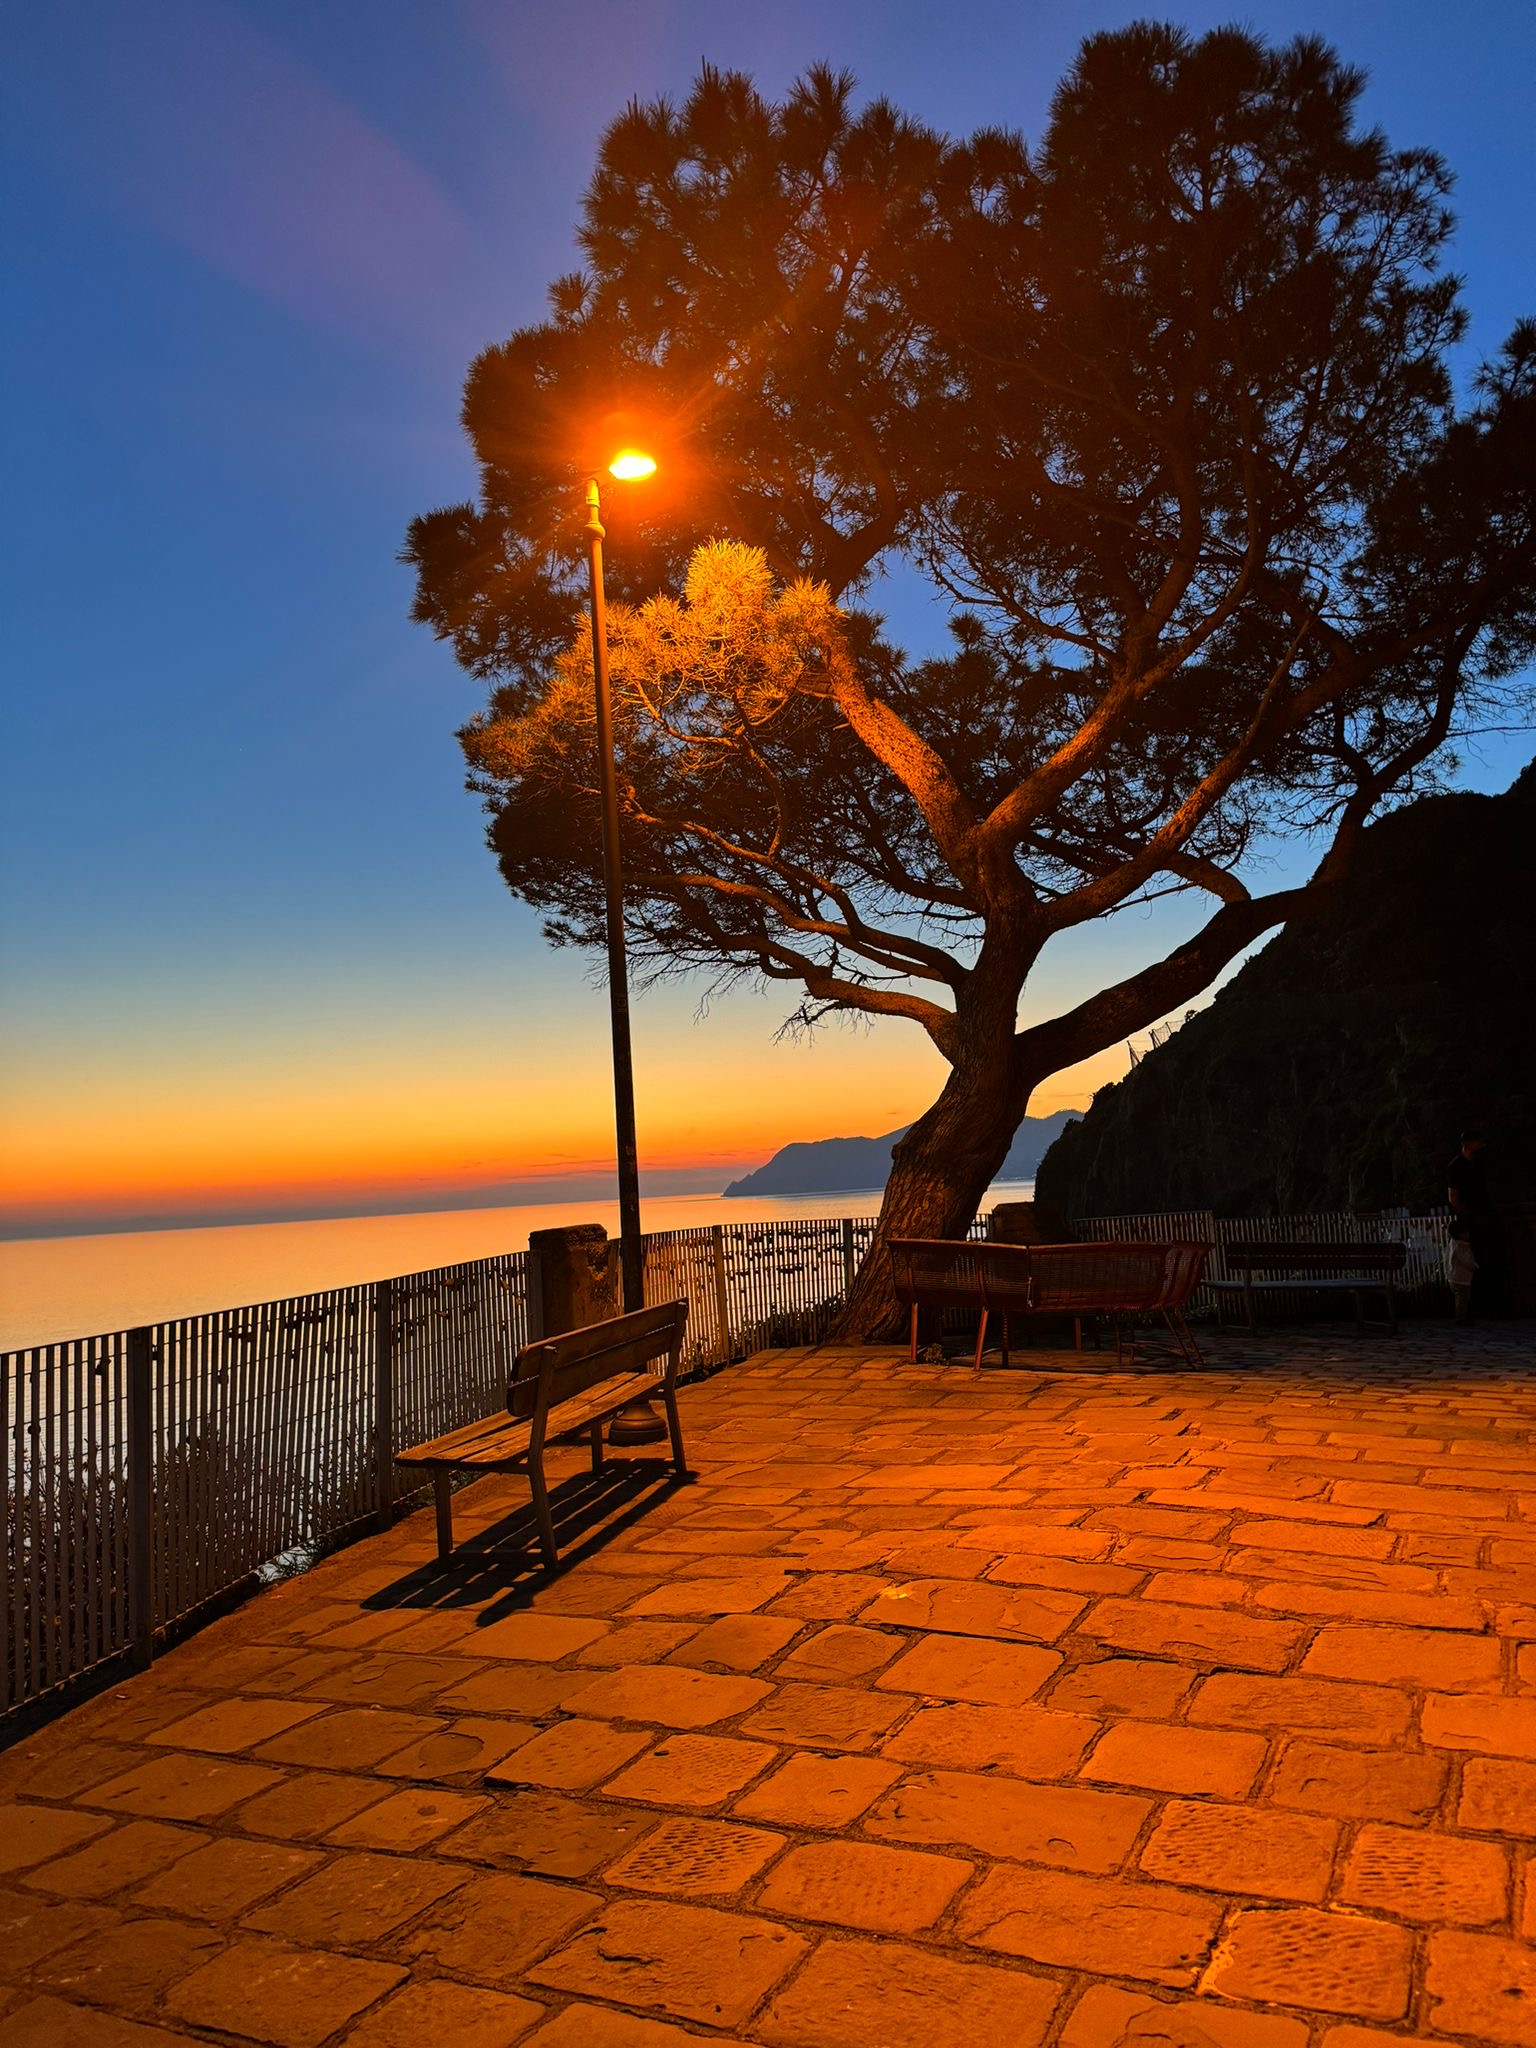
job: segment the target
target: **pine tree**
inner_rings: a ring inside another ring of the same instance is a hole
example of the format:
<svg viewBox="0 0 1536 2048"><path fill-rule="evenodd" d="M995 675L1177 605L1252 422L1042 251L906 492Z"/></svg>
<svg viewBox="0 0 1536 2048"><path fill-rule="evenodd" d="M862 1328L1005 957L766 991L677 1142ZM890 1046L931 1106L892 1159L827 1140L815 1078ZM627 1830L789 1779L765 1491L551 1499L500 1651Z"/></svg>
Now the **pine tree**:
<svg viewBox="0 0 1536 2048"><path fill-rule="evenodd" d="M1362 78L1323 44L1142 24L1085 42L1035 147L1006 132L948 140L817 68L775 106L743 77L705 69L685 105L631 105L604 137L580 232L587 268L552 287L550 320L483 354L470 371L463 414L481 465L478 500L414 522L417 612L493 690L462 737L505 878L561 942L601 945L598 836L576 485L640 421L663 466L644 493L610 494L614 666L631 948L648 971L762 976L797 989L791 1020L809 1027L832 1009L911 1019L949 1064L943 1092L897 1146L877 1242L847 1312L850 1335L888 1326L885 1235L962 1233L1040 1083L1191 1001L1250 943L1328 899L1371 815L1443 776L1456 734L1513 687L1533 645L1536 329L1524 323L1459 404L1449 364L1465 320L1443 258L1452 229L1444 164L1357 125ZM1048 942L1075 927L1168 893L1208 898L1205 920L1166 955L1055 1017L1020 1028L1020 1000ZM954 604L953 653L915 663L886 641L868 605L879 569L900 558ZM1253 853L1275 833L1311 834L1317 862L1307 883L1255 892Z"/></svg>

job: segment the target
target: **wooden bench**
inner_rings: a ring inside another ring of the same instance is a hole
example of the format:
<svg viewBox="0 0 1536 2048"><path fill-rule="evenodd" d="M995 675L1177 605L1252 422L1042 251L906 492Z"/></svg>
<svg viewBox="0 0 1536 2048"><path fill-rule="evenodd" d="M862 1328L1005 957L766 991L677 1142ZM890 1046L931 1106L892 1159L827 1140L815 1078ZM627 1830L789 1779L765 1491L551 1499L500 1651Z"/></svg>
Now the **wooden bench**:
<svg viewBox="0 0 1536 2048"><path fill-rule="evenodd" d="M1407 1248L1401 1243L1330 1244L1254 1241L1227 1244L1224 1252L1228 1272L1240 1277L1207 1281L1219 1300L1241 1294L1249 1329L1257 1328L1255 1296L1260 1293L1348 1292L1352 1295L1357 1331L1365 1328L1361 1297L1368 1292L1381 1292L1385 1299L1388 1327L1393 1335L1399 1334L1393 1280L1404 1268Z"/></svg>
<svg viewBox="0 0 1536 2048"><path fill-rule="evenodd" d="M446 1561L453 1551L451 1483L453 1472L527 1471L545 1566L553 1570L559 1557L543 1466L547 1445L587 1436L594 1475L604 1468L602 1425L617 1412L638 1399L659 1393L665 1405L674 1472L679 1479L688 1476L674 1387L689 1304L680 1299L527 1345L517 1356L507 1394L507 1410L396 1454L396 1463L430 1470L435 1492L439 1560ZM666 1367L659 1377L649 1366L665 1355Z"/></svg>
<svg viewBox="0 0 1536 2048"><path fill-rule="evenodd" d="M1047 1312L1072 1315L1077 1349L1081 1350L1083 1318L1106 1313L1115 1321L1117 1356L1122 1352L1122 1324L1130 1315L1160 1315L1185 1361L1203 1363L1183 1313L1201 1279L1209 1246L1202 1243L1151 1243L1136 1241L1024 1246L972 1240L958 1241L897 1238L890 1242L896 1300L909 1307L909 1355L915 1363L919 1308L955 1307L980 1311L975 1363L980 1366L990 1315L1002 1316L1002 1364L1009 1363L1009 1319L1015 1315Z"/></svg>

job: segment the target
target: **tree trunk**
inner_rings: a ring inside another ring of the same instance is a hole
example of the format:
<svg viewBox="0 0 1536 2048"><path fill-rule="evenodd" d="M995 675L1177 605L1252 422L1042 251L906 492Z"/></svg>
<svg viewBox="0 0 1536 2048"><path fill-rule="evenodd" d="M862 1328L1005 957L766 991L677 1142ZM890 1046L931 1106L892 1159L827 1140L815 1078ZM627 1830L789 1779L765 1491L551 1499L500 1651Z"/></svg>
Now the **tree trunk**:
<svg viewBox="0 0 1536 2048"><path fill-rule="evenodd" d="M835 1342L887 1341L904 1332L906 1311L895 1303L887 1244L892 1237L961 1238L967 1233L982 1197L1006 1157L1029 1098L1004 1057L954 1067L938 1100L896 1145L876 1231L833 1332Z"/></svg>

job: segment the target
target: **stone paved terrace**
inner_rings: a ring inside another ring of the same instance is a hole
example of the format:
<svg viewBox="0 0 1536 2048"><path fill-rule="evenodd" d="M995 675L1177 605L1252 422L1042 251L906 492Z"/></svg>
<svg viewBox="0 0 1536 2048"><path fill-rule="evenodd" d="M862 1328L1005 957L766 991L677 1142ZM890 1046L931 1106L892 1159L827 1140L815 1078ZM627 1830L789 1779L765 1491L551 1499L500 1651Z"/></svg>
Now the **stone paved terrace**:
<svg viewBox="0 0 1536 2048"><path fill-rule="evenodd" d="M859 2048L1379 2048L1414 2040L1536 2045L1536 1331L1418 1328L1400 1341L1280 1330L1218 1342L1208 1371L1117 1370L1107 1356L1033 1353L1011 1374L836 1349L765 1354L684 1394L698 1483L663 1499L551 1581L471 1552L445 1577L427 1568L431 1516L421 1513L273 1590L1 1756L0 2030L10 2048L163 2048L184 2039L359 2048L672 2048L702 2041ZM526 1534L521 1488L495 1480L459 1500L462 1525Z"/></svg>

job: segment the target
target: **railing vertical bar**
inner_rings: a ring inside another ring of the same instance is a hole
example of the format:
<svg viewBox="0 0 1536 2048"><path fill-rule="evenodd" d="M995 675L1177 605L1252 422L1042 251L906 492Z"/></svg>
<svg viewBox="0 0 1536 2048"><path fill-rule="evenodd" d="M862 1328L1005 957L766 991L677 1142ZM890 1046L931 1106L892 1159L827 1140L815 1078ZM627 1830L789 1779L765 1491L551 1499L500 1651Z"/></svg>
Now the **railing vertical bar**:
<svg viewBox="0 0 1536 2048"><path fill-rule="evenodd" d="M269 1556L281 1555L294 1477L285 1455L280 1336L276 1323L281 1311L274 1304L263 1304L250 1311L251 1346L259 1365L255 1393L257 1429L256 1442L272 1476L269 1516Z"/></svg>
<svg viewBox="0 0 1536 2048"><path fill-rule="evenodd" d="M85 1356L91 1348L89 1340L78 1340L70 1345L70 1396L69 1405L68 1482L72 1516L70 1555L63 1561L66 1591L63 1621L67 1627L66 1670L82 1669L87 1660L87 1629L86 1566L88 1551L87 1485L82 1453L86 1396Z"/></svg>
<svg viewBox="0 0 1536 2048"><path fill-rule="evenodd" d="M306 1296L305 1319L301 1325L299 1385L306 1391L305 1411L308 1419L306 1438L307 1454L300 1468L315 1474L297 1535L301 1541L314 1539L338 1524L338 1508L345 1498L345 1455L341 1432L342 1417L336 1412L336 1387L328 1364L326 1350L324 1296Z"/></svg>
<svg viewBox="0 0 1536 2048"><path fill-rule="evenodd" d="M210 1377L214 1399L221 1474L220 1500L217 1509L221 1541L217 1579L233 1576L232 1566L249 1552L259 1491L254 1462L236 1453L238 1422L231 1379L227 1311L219 1311L207 1319L204 1338L205 1369Z"/></svg>
<svg viewBox="0 0 1536 2048"><path fill-rule="evenodd" d="M184 1458L189 1476L189 1521L177 1550L186 1554L182 1577L181 1601L190 1609L195 1608L217 1579L222 1562L217 1525L221 1496L215 1391L207 1363L207 1317L200 1316L177 1323L177 1338L182 1354L185 1392L189 1422ZM210 1542L187 1540L194 1529L200 1533L206 1528L212 1532Z"/></svg>
<svg viewBox="0 0 1536 2048"><path fill-rule="evenodd" d="M121 1453L122 1384L124 1335L113 1333L101 1362L103 1399L100 1411L100 1468L104 1517L109 1532L104 1563L106 1583L103 1588L103 1657L113 1654L126 1642L125 1597L127 1575L125 1475Z"/></svg>
<svg viewBox="0 0 1536 2048"><path fill-rule="evenodd" d="M49 1622L57 1607L56 1563L58 1542L57 1521L57 1465L54 1449L54 1423L57 1346L49 1346L45 1371L39 1382L40 1409L36 1435L36 1491L38 1499L38 1554L42 1563L41 1585L34 1621L34 1657L40 1682L46 1686L54 1683L55 1646Z"/></svg>
<svg viewBox="0 0 1536 2048"><path fill-rule="evenodd" d="M128 1332L128 1391L127 1430L129 1581L129 1635L136 1665L146 1669L151 1659L154 1627L153 1597L152 1506L153 1435L152 1404L152 1368L153 1332L142 1325Z"/></svg>
<svg viewBox="0 0 1536 2048"><path fill-rule="evenodd" d="M381 1530L389 1527L393 1518L394 1432L394 1282L384 1279L373 1288L374 1449L377 1523Z"/></svg>
<svg viewBox="0 0 1536 2048"><path fill-rule="evenodd" d="M21 1494L19 1485L8 1485L5 1516L5 1553L3 1579L0 1583L0 1640L5 1653L0 1665L0 1713L8 1711L13 1703L25 1695L16 1630L17 1611L24 1594L26 1580L21 1523ZM17 1408L22 1366L21 1358L6 1357L0 1364L4 1384L0 1384L0 1421L7 1447L14 1433L19 1444ZM8 1448L3 1455L8 1465L10 1456Z"/></svg>
<svg viewBox="0 0 1536 2048"><path fill-rule="evenodd" d="M31 1481L29 1503L32 1537L33 1578L29 1623L31 1669L39 1687L49 1684L47 1645L44 1631L51 1563L52 1476L49 1470L47 1449L53 1346L40 1353L40 1368L30 1389L31 1405L28 1426Z"/></svg>
<svg viewBox="0 0 1536 2048"><path fill-rule="evenodd" d="M180 1451L188 1433L187 1396L175 1323L166 1323L153 1327L150 1357L153 1371L150 1403L155 1422L151 1453L152 1493L153 1623L184 1609L185 1535L191 1523L192 1506L187 1497L191 1479Z"/></svg>

